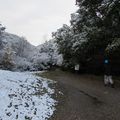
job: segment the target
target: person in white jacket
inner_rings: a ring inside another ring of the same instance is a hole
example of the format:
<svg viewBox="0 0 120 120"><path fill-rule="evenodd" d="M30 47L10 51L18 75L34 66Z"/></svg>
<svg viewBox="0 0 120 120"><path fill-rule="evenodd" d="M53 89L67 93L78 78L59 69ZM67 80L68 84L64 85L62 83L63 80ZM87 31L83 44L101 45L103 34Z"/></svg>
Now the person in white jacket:
<svg viewBox="0 0 120 120"><path fill-rule="evenodd" d="M75 66L75 72L78 73L80 68L80 66L81 65L77 64Z"/></svg>

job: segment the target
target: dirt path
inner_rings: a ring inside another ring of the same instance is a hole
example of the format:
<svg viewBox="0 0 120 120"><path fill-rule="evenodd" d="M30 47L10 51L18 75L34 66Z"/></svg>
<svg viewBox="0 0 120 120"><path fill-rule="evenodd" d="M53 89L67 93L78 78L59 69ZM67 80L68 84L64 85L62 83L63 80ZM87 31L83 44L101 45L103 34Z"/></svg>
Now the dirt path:
<svg viewBox="0 0 120 120"><path fill-rule="evenodd" d="M118 83L114 88L104 87L102 79L104 78L96 76L90 75L78 75L65 72L63 72L58 70L56 71L49 72L43 73L43 75L42 76L58 81L59 86L58 88L64 93L64 95L58 96L59 102L58 106L56 111L52 117L51 120L120 120L120 87Z"/></svg>

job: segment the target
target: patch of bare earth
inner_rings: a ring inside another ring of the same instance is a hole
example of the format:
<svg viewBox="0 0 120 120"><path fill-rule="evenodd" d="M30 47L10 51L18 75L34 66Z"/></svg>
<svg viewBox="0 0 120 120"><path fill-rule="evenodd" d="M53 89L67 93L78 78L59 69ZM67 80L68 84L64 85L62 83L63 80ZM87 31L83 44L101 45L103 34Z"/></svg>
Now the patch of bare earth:
<svg viewBox="0 0 120 120"><path fill-rule="evenodd" d="M67 72L59 71L61 70L55 70L57 71L53 71L42 73L41 76L44 77L57 81L56 88L55 86L56 93L53 97L59 101L57 107L56 105L56 110L50 120L120 120L120 113L119 115L120 109L120 87L119 82L116 81L116 85L115 88L105 87L104 88L103 81L103 77L91 75L80 75Z"/></svg>

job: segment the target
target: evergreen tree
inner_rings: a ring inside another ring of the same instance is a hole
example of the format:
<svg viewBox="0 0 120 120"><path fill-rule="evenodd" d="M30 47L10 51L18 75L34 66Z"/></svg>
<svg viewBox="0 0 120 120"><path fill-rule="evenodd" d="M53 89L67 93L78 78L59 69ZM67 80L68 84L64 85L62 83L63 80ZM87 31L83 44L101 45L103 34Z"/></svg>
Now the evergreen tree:
<svg viewBox="0 0 120 120"><path fill-rule="evenodd" d="M13 56L12 57L13 54L11 49L8 45L5 49L5 52L3 57L2 62L1 64L3 69L10 70L12 70L14 66L14 63L12 58Z"/></svg>
<svg viewBox="0 0 120 120"><path fill-rule="evenodd" d="M112 43L112 40L113 42L115 38L119 38L120 36L120 11L120 4L119 0L85 0L79 0L79 13L80 14L83 12L80 12L81 10L83 11L84 9L85 17L81 17L85 20L82 22L81 22L77 23L77 26L79 26L78 29L81 29L81 25L79 24L83 23L82 24L84 23L84 29L86 26L88 27L92 30L88 31L87 30L88 35L89 41L88 41L90 45L89 46L90 48L94 48L95 45L95 49L91 50L96 52L100 51L100 48L104 53L104 51L107 46L108 45Z"/></svg>
<svg viewBox="0 0 120 120"><path fill-rule="evenodd" d="M72 52L73 54L72 50L72 46L73 32L69 26L64 24L62 28L58 29L57 32L53 33L53 36L56 40L57 45L58 43L58 49L59 53L63 55L64 60L63 64L67 66L67 64L68 66L70 62L71 64L71 60L73 56Z"/></svg>
<svg viewBox="0 0 120 120"><path fill-rule="evenodd" d="M64 61L66 61L70 64L75 63L81 63L83 62L87 64L90 60L95 60L96 56L100 55L102 58L102 62L103 60L104 55L108 55L112 56L111 53L115 53L112 51L114 51L118 52L120 48L118 46L120 35L120 8L120 1L118 0L76 0L76 4L79 8L75 14L74 12L71 16L71 21L70 19L71 26L64 26L61 28L57 30L57 31L54 35L55 38L59 48L59 52L63 54ZM113 44L115 44L115 45L114 49L112 48Z"/></svg>
<svg viewBox="0 0 120 120"><path fill-rule="evenodd" d="M80 52L81 53L83 57L82 58L84 57L86 62L92 59L94 60L97 55L99 54L102 58L103 60L104 55L110 56L112 59L112 56L115 56L115 51L117 56L118 56L120 47L119 49L118 47L119 45L120 29L120 4L119 0L81 0L77 0L77 5L79 6L79 10L75 13L77 17L75 18L77 19L71 19L71 24L75 32L76 35L77 33L80 37L82 32L86 33L85 39L87 40L81 44L83 45L78 46L78 50L79 50L76 54L77 56ZM78 43L81 43L81 39L79 36L80 40L79 38ZM113 57L113 61L115 60ZM119 56L118 60L120 58ZM80 57L79 60L81 57L80 55ZM84 49L81 49L82 48Z"/></svg>
<svg viewBox="0 0 120 120"><path fill-rule="evenodd" d="M1 25L3 24L0 24L0 49L4 48L3 47L2 42L2 34L4 33L5 29L6 28Z"/></svg>

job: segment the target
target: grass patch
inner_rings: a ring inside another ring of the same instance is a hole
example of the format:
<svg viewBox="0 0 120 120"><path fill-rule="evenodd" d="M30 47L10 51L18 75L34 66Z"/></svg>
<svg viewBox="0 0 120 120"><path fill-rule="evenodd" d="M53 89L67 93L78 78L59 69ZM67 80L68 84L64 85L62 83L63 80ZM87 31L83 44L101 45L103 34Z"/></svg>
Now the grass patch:
<svg viewBox="0 0 120 120"><path fill-rule="evenodd" d="M58 69L54 70L56 71L49 71L41 73L37 73L36 75L41 76L41 77L53 80L56 80L56 77L63 76L67 74L70 75L71 73L64 71L62 71Z"/></svg>

